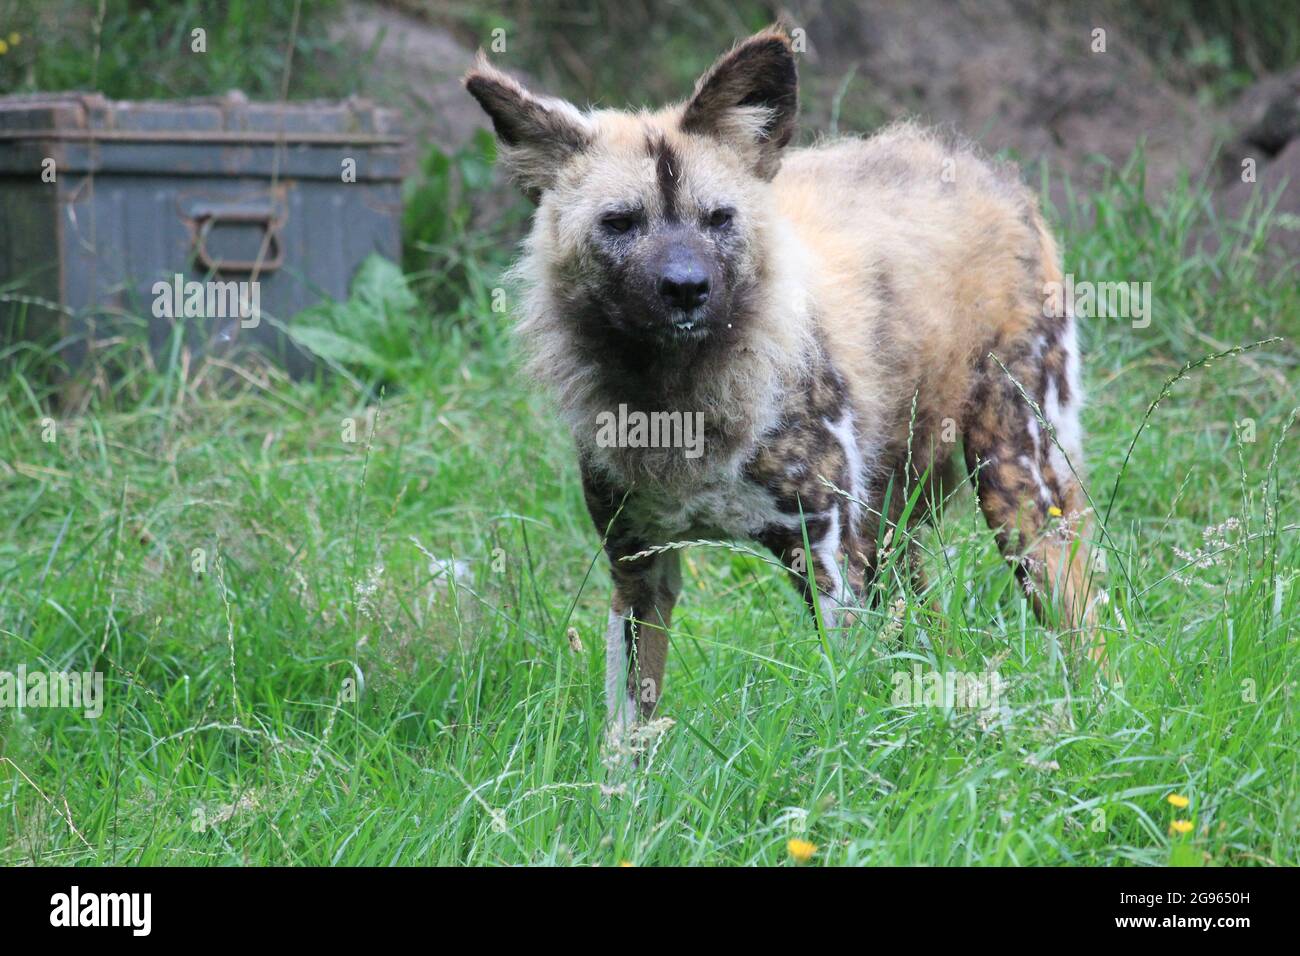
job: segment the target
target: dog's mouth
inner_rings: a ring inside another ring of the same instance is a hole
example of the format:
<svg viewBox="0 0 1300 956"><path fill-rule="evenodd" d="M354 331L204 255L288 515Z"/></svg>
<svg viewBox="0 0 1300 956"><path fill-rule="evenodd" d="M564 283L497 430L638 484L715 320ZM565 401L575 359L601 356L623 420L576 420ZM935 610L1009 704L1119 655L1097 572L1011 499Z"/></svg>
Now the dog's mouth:
<svg viewBox="0 0 1300 956"><path fill-rule="evenodd" d="M689 309L656 307L656 303L637 311L624 311L615 307L608 307L605 320L616 333L647 350L646 357L658 350L671 350L695 347L703 344L723 331L722 313L710 303Z"/></svg>
<svg viewBox="0 0 1300 956"><path fill-rule="evenodd" d="M688 310L678 309L671 310L667 317L667 334L670 339L677 341L697 341L707 337L710 333L710 326L708 310L702 307Z"/></svg>

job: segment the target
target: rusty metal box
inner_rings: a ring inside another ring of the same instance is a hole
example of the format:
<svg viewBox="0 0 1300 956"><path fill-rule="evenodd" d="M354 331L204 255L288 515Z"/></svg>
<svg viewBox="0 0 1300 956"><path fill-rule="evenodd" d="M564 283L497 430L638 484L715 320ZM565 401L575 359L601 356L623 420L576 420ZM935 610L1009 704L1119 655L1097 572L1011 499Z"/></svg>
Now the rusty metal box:
<svg viewBox="0 0 1300 956"><path fill-rule="evenodd" d="M356 99L338 103L258 104L237 93L214 99L156 102L115 102L93 93L2 97L0 103L0 338L60 340L63 356L74 366L128 316L148 322L154 348L167 341L177 320L186 321L185 340L196 352L252 342L270 350L291 372L302 373L311 363L282 333L282 322L325 296L345 299L354 269L372 252L400 260L400 132L393 114ZM186 302L185 292L207 289L207 294ZM234 310L226 290L240 291Z"/></svg>

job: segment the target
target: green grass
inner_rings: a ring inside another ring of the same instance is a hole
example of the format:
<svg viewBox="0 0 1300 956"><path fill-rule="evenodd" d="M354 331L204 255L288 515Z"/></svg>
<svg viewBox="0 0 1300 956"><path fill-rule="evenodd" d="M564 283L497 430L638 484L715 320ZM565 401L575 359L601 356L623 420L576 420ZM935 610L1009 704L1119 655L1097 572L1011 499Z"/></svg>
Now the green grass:
<svg viewBox="0 0 1300 956"><path fill-rule="evenodd" d="M255 100L343 97L356 92L372 54L359 58L328 37L329 22L341 12L341 0L300 0L270 3L253 0L59 0L0 0L0 37L7 41L0 59L0 94L92 89L111 98L136 99L219 96L237 88ZM7 43L16 34L19 43Z"/></svg>
<svg viewBox="0 0 1300 956"><path fill-rule="evenodd" d="M1258 208L1242 223L1213 222L1203 193L1190 186L1148 207L1136 168L1120 174L1062 226L1068 269L1082 279L1151 281L1157 309L1147 330L1117 320L1085 322L1089 488L1101 505L1120 481L1108 523L1111 650L1121 687L1089 674L1067 679L1057 637L1034 622L967 496L952 502L938 531L920 534L931 555L931 592L918 596L892 586L881 607L824 644L782 576L758 558L712 548L689 552L661 713L670 720L634 769L604 759L602 683L607 574L582 503L571 447L548 408L515 374L506 317L491 311L482 268L469 268L461 321L410 311L403 346L423 359L386 365L384 397L346 377L293 385L247 358L244 377L173 360L151 371L130 342L118 347L125 378L91 393L85 413L52 415L27 355L11 358L0 419L0 669L103 670L108 701L97 721L65 709L0 710L0 862L54 864L785 864L788 838L802 835L818 846L813 864L1292 864L1300 863L1296 699L1300 549L1297 545L1295 407L1300 295L1294 271L1265 272L1270 224ZM962 710L894 705L893 674L922 669L997 670L1008 686L996 721ZM1189 360L1280 334L1286 339L1191 370L1170 388L1122 466L1151 402ZM1203 528L1238 522L1203 568L1178 555L1209 549ZM1194 821L1192 833L1170 837L1174 816ZM1196 239L1208 228L1224 240L1214 253ZM450 561L466 561L467 578L448 580ZM56 441L41 440L45 417L56 418ZM1181 812L1165 802L1175 792L1191 800Z"/></svg>

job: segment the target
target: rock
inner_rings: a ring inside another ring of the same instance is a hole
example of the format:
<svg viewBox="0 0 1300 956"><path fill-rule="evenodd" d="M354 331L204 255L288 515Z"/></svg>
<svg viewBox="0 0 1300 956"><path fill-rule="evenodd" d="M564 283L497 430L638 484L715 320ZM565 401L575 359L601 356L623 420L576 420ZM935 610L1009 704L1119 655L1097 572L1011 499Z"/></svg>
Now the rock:
<svg viewBox="0 0 1300 956"><path fill-rule="evenodd" d="M405 172L415 171L419 157L431 143L451 153L464 144L477 128L486 125L477 104L462 89L460 78L471 65L474 54L444 30L403 13L365 3L350 3L330 30L331 38L352 48L359 57L372 49L378 38L379 44L365 86L369 98L402 112L410 142L403 166Z"/></svg>
<svg viewBox="0 0 1300 956"><path fill-rule="evenodd" d="M1285 151L1288 145L1300 137L1300 66L1287 73L1263 79L1246 91L1228 110L1226 121L1230 137L1220 158L1219 171L1223 184L1230 188L1240 182L1244 160L1252 160L1257 168L1269 164Z"/></svg>
<svg viewBox="0 0 1300 956"><path fill-rule="evenodd" d="M1242 181L1239 167L1236 179L1216 193L1216 205L1221 218L1238 219L1253 197L1260 204L1269 202L1285 181L1285 187L1274 208L1276 225L1269 238L1267 253L1271 263L1280 266L1293 265L1300 257L1300 135L1291 139L1281 152L1267 161L1257 164L1254 183Z"/></svg>
<svg viewBox="0 0 1300 956"><path fill-rule="evenodd" d="M1100 183L1103 167L1092 160L1099 155L1118 165L1127 160L1140 140L1145 143L1148 195L1155 197L1176 180L1180 167L1203 165L1214 140L1215 116L1166 82L1145 52L1116 24L1065 13L1036 14L1009 0L954 4L945 0L885 0L864 6L849 18L834 4L819 8L805 24L817 57L812 69L839 77L854 63L890 115L910 113L925 121L952 126L993 152L1007 149L1029 166L1045 157L1053 166L1052 199L1059 204L1065 195L1059 172L1067 172L1076 188ZM1106 29L1105 52L1092 52L1093 29Z"/></svg>

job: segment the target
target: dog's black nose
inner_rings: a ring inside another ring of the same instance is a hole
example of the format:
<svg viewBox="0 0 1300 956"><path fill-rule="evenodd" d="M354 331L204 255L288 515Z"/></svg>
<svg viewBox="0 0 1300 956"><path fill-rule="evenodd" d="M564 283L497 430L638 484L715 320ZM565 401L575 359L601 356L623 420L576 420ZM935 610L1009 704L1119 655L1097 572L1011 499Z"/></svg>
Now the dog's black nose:
<svg viewBox="0 0 1300 956"><path fill-rule="evenodd" d="M671 307L688 311L704 304L709 296L710 283L708 274L698 261L672 262L664 271L659 282L659 292L664 301Z"/></svg>

